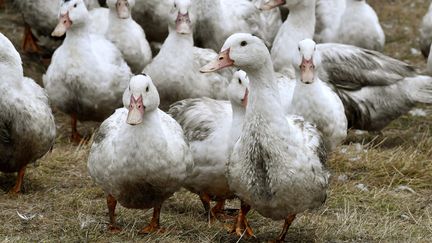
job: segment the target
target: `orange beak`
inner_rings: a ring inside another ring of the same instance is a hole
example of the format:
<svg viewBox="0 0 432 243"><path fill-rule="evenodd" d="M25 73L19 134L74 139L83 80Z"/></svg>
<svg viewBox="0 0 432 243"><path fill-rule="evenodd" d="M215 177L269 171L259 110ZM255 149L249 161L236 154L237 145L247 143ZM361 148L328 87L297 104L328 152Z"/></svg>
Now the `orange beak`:
<svg viewBox="0 0 432 243"><path fill-rule="evenodd" d="M54 30L51 35L55 37L59 37L63 36L70 27L72 24L72 22L69 17L68 13L65 14L60 16L59 22L55 29Z"/></svg>
<svg viewBox="0 0 432 243"><path fill-rule="evenodd" d="M131 125L137 125L143 122L143 116L145 111L145 107L143 104L143 100L142 96L139 96L139 98L137 100L132 94L130 100L129 110L126 122Z"/></svg>
<svg viewBox="0 0 432 243"><path fill-rule="evenodd" d="M217 71L223 68L228 67L234 65L234 61L229 57L230 48L229 48L224 51L220 53L219 54L218 59L211 62L204 66L200 69L200 72L205 73L207 73Z"/></svg>
<svg viewBox="0 0 432 243"><path fill-rule="evenodd" d="M306 84L311 84L314 80L314 69L313 60L312 58L308 60L304 58L303 58L300 66L301 76L301 81Z"/></svg>
<svg viewBox="0 0 432 243"><path fill-rule="evenodd" d="M188 13L184 14L181 14L179 10L178 15L176 21L176 32L180 34L190 34L192 31L191 21Z"/></svg>

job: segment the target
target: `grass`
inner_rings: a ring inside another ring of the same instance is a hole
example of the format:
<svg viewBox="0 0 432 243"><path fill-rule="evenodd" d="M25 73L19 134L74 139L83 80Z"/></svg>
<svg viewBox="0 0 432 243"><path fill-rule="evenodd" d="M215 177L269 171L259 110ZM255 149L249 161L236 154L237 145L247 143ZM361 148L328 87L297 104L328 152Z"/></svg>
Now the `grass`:
<svg viewBox="0 0 432 243"><path fill-rule="evenodd" d="M379 135L361 134L351 132L347 143L334 153L328 164L332 174L328 200L320 210L305 213L299 216L288 233L287 238L289 242L356 242L360 241L375 242L429 242L432 236L432 106L420 106L430 114L424 117L404 116L395 121ZM227 234L223 222L210 226L206 222L201 204L196 196L185 191L178 192L164 204L161 218L163 226L168 229L168 233L143 236L136 233L148 223L151 217L151 211L130 210L119 206L117 210L118 222L124 229L120 234L114 235L106 232L108 218L103 191L93 183L87 172L86 164L89 145L75 146L68 143L69 121L65 114L55 111L58 128L57 142L52 152L28 168L24 184L24 193L18 196L5 194L14 183L15 175L0 173L0 219L0 242L171 242L236 242L239 238ZM416 34L420 19L426 13L428 2L415 0L408 3L402 0L375 0L369 1L378 11L387 36L385 52L389 55L416 65L422 71L425 66L424 58L413 54L410 48L417 48ZM258 238L242 242L263 242L276 236L283 224L264 218L252 211L248 218ZM0 10L0 31L10 37L18 49L23 28L21 17L8 6L6 10ZM38 57L22 56L26 74L40 82L44 69ZM94 123L80 124L80 129L90 135L98 125ZM231 201L228 207L238 207L238 201ZM31 218L26 220L19 217L18 213Z"/></svg>

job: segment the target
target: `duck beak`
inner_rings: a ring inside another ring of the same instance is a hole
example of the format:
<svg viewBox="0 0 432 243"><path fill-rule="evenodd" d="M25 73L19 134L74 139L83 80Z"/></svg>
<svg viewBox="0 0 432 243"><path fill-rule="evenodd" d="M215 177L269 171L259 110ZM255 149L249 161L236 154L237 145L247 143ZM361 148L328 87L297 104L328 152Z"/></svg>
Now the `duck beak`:
<svg viewBox="0 0 432 243"><path fill-rule="evenodd" d="M313 63L313 58L307 59L303 57L302 60L302 62L300 66L301 76L301 81L306 84L311 84L314 80L314 71L315 67Z"/></svg>
<svg viewBox="0 0 432 243"><path fill-rule="evenodd" d="M244 96L242 100L241 101L241 105L246 108L248 101L248 95L249 93L248 88L246 88Z"/></svg>
<svg viewBox="0 0 432 243"><path fill-rule="evenodd" d="M135 99L134 95L132 93L130 100L129 110L126 122L131 125L137 125L142 123L143 121L143 117L145 109L145 107L143 104L143 99L141 95L140 96L138 99Z"/></svg>
<svg viewBox="0 0 432 243"><path fill-rule="evenodd" d="M262 10L270 10L277 7L285 4L286 2L286 0L268 0L259 8Z"/></svg>
<svg viewBox="0 0 432 243"><path fill-rule="evenodd" d="M223 68L228 67L234 65L234 61L230 58L229 54L230 52L230 48L229 48L224 51L220 53L219 54L218 59L211 62L204 66L200 69L200 72L205 73L207 73L217 71Z"/></svg>
<svg viewBox="0 0 432 243"><path fill-rule="evenodd" d="M186 14L179 13L181 12L179 10L178 15L176 21L176 32L180 34L189 34L193 31L192 30L191 22L188 11Z"/></svg>
<svg viewBox="0 0 432 243"><path fill-rule="evenodd" d="M72 24L72 22L69 17L68 12L65 14L60 16L58 25L57 25L51 35L55 37L59 37L63 36L70 27Z"/></svg>
<svg viewBox="0 0 432 243"><path fill-rule="evenodd" d="M129 5L128 0L117 0L116 7L118 18L123 19L128 19L130 16Z"/></svg>

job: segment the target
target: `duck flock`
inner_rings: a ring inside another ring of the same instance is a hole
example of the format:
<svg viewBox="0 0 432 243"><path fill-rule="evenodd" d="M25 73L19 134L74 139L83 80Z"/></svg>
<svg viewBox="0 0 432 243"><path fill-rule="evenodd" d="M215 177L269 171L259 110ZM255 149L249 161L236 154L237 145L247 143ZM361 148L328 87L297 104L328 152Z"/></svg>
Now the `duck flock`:
<svg viewBox="0 0 432 243"><path fill-rule="evenodd" d="M71 116L71 141L78 144L86 140L78 132L77 121L95 121L102 122L91 140L91 149L88 158L88 173L106 194L111 233L122 230L116 223L115 212L117 202L126 208L139 209L153 208L153 218L139 233L159 232L163 229L159 222L162 203L183 187L198 195L211 221L228 217L224 211L225 200L238 199L241 205L230 232L242 236L255 236L247 220L248 211L253 209L263 216L275 220L286 220L275 242L282 242L297 214L319 207L326 201L330 172L325 165L326 160L345 139L349 128L378 132L419 103L432 103L432 77L420 74L410 65L382 54L385 37L375 12L364 0L110 0L104 1L82 0L13 0L26 24L22 50L29 53L52 53L49 66L43 77L43 88L24 75L20 56L10 41L0 32L0 172L18 172L16 183L9 193L20 193L26 166L40 158L55 145L56 127L51 106ZM432 10L423 19L421 30L423 54L428 55L432 40ZM428 64L432 72L432 57Z"/></svg>

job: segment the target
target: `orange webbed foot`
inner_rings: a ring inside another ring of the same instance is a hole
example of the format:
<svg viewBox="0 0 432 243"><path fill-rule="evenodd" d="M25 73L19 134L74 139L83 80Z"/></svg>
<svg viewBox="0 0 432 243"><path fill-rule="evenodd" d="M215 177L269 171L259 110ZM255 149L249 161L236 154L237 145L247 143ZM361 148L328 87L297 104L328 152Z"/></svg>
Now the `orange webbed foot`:
<svg viewBox="0 0 432 243"><path fill-rule="evenodd" d="M118 226L114 225L111 225L111 223L108 227L108 231L113 234L116 234L121 232L122 230L122 228Z"/></svg>
<svg viewBox="0 0 432 243"><path fill-rule="evenodd" d="M250 206L245 203L241 200L241 208L235 220L234 224L229 232L230 233L234 233L239 236L242 237L252 237L256 238L251 227L250 226L247 220L246 216L250 209Z"/></svg>

